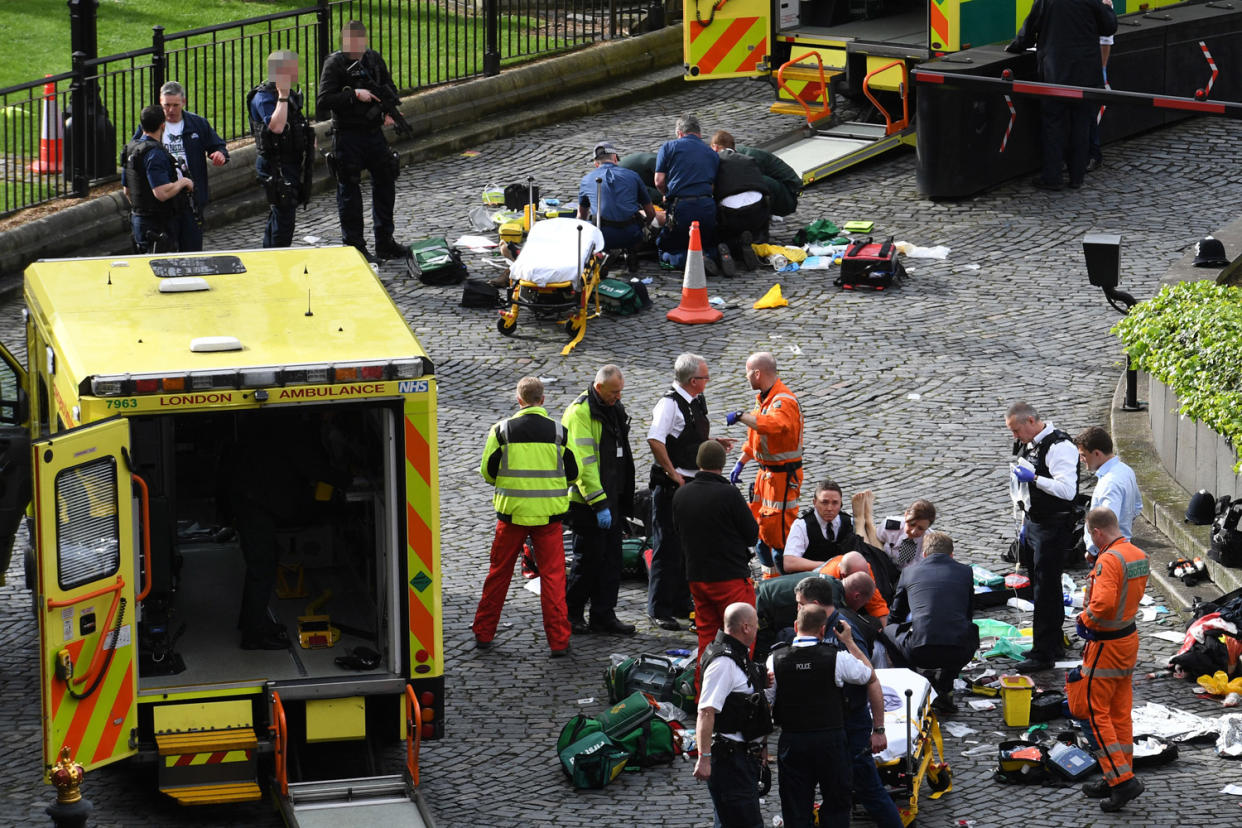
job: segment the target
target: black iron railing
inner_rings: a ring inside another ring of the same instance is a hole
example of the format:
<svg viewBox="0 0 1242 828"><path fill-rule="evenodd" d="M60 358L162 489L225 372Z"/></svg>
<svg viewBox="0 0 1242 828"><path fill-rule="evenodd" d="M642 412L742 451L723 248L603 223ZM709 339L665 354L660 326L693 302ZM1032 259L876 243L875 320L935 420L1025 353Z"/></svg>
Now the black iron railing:
<svg viewBox="0 0 1242 828"><path fill-rule="evenodd" d="M0 89L0 216L63 196L85 197L93 184L111 181L119 174L119 153L136 129L141 108L158 102L160 88L166 81L177 80L186 90L186 108L207 118L227 142L250 135L245 103L246 93L266 77L266 57L279 48L297 51L300 61L300 84L312 115L322 61L338 47L343 23L357 19L367 26L371 46L383 54L398 87L406 92L481 75L498 73L503 66L627 34L655 8L661 13L673 0L309 0L307 7L170 34L154 26L150 45L107 57L94 57L95 27L93 3L70 1L74 48L71 72Z"/></svg>

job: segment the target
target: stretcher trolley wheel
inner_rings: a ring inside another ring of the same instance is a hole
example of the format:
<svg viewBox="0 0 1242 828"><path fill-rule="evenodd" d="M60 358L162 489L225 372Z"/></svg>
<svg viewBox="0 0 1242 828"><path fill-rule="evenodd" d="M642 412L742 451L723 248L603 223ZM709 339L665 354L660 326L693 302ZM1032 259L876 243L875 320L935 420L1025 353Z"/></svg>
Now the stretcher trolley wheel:
<svg viewBox="0 0 1242 828"><path fill-rule="evenodd" d="M952 789L952 772L950 766L945 762L937 763L933 762L928 765L927 776L927 781L933 793L931 798L936 799L939 795Z"/></svg>
<svg viewBox="0 0 1242 828"><path fill-rule="evenodd" d="M585 323L584 320L579 320L576 316L565 321L562 326L567 336L570 340L574 339Z"/></svg>
<svg viewBox="0 0 1242 828"><path fill-rule="evenodd" d="M515 334L516 330L516 318L512 319L502 314L497 321L497 326L498 330L502 335L511 336Z"/></svg>

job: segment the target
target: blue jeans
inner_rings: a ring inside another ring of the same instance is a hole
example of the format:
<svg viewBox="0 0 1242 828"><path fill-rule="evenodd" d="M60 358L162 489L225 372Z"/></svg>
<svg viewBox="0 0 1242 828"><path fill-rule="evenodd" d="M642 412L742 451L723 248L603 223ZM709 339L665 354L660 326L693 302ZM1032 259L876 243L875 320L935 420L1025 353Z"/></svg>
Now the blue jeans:
<svg viewBox="0 0 1242 828"><path fill-rule="evenodd" d="M902 828L903 824L894 801L886 790L880 778L879 772L870 749L870 737L873 724L869 708L864 708L855 713L847 713L845 730L847 746L850 757L854 800L861 804L880 828Z"/></svg>

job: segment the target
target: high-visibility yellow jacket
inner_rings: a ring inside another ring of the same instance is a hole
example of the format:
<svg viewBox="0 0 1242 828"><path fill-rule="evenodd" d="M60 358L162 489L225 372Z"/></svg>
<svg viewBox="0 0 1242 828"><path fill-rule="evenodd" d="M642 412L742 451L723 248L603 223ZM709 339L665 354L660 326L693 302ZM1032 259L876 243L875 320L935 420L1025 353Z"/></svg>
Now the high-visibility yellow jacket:
<svg viewBox="0 0 1242 828"><path fill-rule="evenodd" d="M543 406L529 406L489 429L480 469L483 478L496 487L493 502L497 517L501 520L519 525L539 526L562 519L569 508L568 487L580 477L573 451L567 445L566 429L548 416Z"/></svg>

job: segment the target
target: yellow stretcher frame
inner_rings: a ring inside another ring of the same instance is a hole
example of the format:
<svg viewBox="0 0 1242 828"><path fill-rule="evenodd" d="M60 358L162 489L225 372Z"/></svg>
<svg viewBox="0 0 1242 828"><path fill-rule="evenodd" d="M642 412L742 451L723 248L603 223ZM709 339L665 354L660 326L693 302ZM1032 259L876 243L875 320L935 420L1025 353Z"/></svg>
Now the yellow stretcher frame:
<svg viewBox="0 0 1242 828"><path fill-rule="evenodd" d="M918 815L918 800L924 777L932 791L930 798L935 800L952 790L952 770L945 759L942 736L937 716L930 706L930 695L923 703L917 732L912 733L907 756L901 756L884 763L877 763L883 777L886 773L901 776L901 766L909 757L910 767L905 781L909 788L909 802L905 805L898 805L898 811L904 826L910 826Z"/></svg>
<svg viewBox="0 0 1242 828"><path fill-rule="evenodd" d="M567 356L582 340L585 334L587 320L600 317L598 289L602 276L602 264L606 253L596 253L590 257L584 266L581 277L581 288L574 297L563 302L539 301L539 297L552 300L557 293L575 294L573 283L569 281L542 285L526 280L521 280L510 286L508 299L509 309L499 311L497 327L501 334L511 337L515 332L521 308L529 308L535 315L564 311L573 311L568 317L557 322L571 340L561 351L561 356Z"/></svg>

